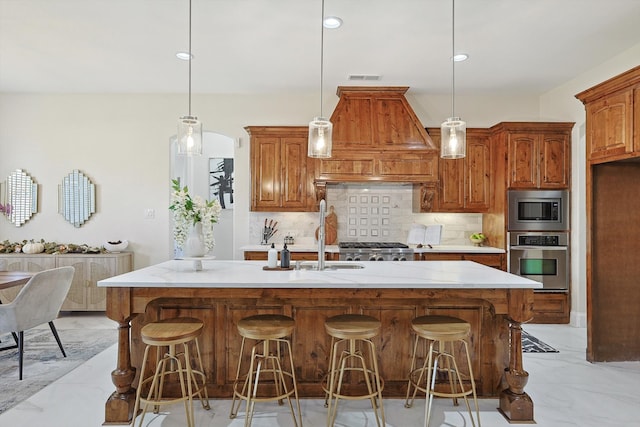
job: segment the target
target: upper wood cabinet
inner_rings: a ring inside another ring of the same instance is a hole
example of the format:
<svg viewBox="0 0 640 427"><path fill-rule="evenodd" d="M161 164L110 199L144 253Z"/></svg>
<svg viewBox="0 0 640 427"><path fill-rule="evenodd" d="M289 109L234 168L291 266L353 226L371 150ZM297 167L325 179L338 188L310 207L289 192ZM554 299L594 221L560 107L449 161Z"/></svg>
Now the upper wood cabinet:
<svg viewBox="0 0 640 427"><path fill-rule="evenodd" d="M490 207L491 163L491 148L488 131L479 129L468 129L467 134L466 158L460 159L439 159L439 194L437 211L463 212L487 212Z"/></svg>
<svg viewBox="0 0 640 427"><path fill-rule="evenodd" d="M308 127L261 127L251 126L244 129L250 134L251 190L251 211L316 211L317 207L313 182L315 160L307 157Z"/></svg>
<svg viewBox="0 0 640 427"><path fill-rule="evenodd" d="M640 65L622 74L580 93L575 96L584 103L586 112L586 149L587 159L591 164L640 157Z"/></svg>
<svg viewBox="0 0 640 427"><path fill-rule="evenodd" d="M560 122L556 123L540 122L502 122L491 129L506 139L507 155L507 171L508 189L564 189L570 187L571 165L571 129L575 123Z"/></svg>

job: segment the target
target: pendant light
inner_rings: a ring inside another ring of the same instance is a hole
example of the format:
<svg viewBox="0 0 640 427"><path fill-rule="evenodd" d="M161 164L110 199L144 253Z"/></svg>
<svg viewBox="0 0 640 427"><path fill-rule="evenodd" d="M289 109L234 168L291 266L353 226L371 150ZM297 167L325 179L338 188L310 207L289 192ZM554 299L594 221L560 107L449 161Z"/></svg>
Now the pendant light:
<svg viewBox="0 0 640 427"><path fill-rule="evenodd" d="M193 56L191 50L191 38L192 2L189 0L189 25L188 48L188 69L189 73L188 88L188 115L180 117L178 122L177 145L178 154L187 155L202 155L202 124L196 116L192 115L191 110L191 63Z"/></svg>
<svg viewBox="0 0 640 427"><path fill-rule="evenodd" d="M452 107L452 115L441 124L441 158L450 159L464 158L466 154L466 122L455 115L455 54L455 0L452 0L452 54L451 58L452 66L452 99L451 103Z"/></svg>
<svg viewBox="0 0 640 427"><path fill-rule="evenodd" d="M309 123L308 146L308 157L317 158L330 158L332 149L332 135L333 125L328 119L324 118L322 113L323 109L323 83L324 25L324 0L322 0L321 33L320 72L320 116L316 117Z"/></svg>

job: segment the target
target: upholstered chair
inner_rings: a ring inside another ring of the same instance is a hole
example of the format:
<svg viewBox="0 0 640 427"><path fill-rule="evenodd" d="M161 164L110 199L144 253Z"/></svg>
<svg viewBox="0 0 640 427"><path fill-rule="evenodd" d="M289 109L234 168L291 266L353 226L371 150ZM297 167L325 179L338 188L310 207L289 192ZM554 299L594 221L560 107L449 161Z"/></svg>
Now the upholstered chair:
<svg viewBox="0 0 640 427"><path fill-rule="evenodd" d="M69 266L42 271L35 274L20 291L12 302L0 305L0 334L17 333L19 354L19 379L22 380L23 372L24 337L24 331L45 323L48 323L62 353L64 357L67 357L53 322L57 318L63 303L69 291L75 271L74 267Z"/></svg>

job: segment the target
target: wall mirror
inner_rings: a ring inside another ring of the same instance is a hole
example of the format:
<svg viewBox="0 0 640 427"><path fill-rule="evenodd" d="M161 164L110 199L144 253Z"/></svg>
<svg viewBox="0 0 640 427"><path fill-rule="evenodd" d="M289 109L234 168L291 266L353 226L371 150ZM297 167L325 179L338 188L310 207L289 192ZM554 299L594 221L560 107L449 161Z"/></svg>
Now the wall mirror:
<svg viewBox="0 0 640 427"><path fill-rule="evenodd" d="M38 186L28 174L21 169L17 169L8 176L6 182L0 185L0 213L7 217L15 226L20 227L37 212L37 192Z"/></svg>
<svg viewBox="0 0 640 427"><path fill-rule="evenodd" d="M77 170L75 170L65 176L59 188L59 211L69 223L78 228L88 220L95 211L95 186L85 175Z"/></svg>

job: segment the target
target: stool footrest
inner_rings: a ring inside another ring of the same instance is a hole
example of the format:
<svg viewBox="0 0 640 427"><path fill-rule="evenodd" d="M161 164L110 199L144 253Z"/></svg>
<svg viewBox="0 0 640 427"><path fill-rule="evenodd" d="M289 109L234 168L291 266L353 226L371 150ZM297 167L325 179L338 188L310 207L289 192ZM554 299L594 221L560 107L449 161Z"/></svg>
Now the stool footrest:
<svg viewBox="0 0 640 427"><path fill-rule="evenodd" d="M384 390L384 379L380 376L378 380L380 384L380 390L374 389L371 393L361 394L345 394L334 392L332 394L334 398L336 397L349 400L361 400L376 397ZM321 387L325 393L329 393L329 388L328 384L331 374L331 370L322 378ZM367 374L370 375L370 383L373 385L377 384L374 370L367 369ZM356 371L363 372L363 368L353 367L346 367L343 371ZM366 384L362 382L361 386L366 389ZM335 372L339 374L339 371Z"/></svg>
<svg viewBox="0 0 640 427"><path fill-rule="evenodd" d="M202 372L195 370L191 370L191 374L199 376L202 381L202 385L198 386L197 389L192 389L192 393L191 396L187 395L178 397L162 397L159 399L148 399L142 395L139 400L141 404L162 405L167 405L182 402L197 396L201 398L203 392L206 386L206 375ZM151 383L154 378L150 377L142 381L141 386L145 386L146 384ZM164 372L164 376L180 374L178 370ZM183 368L181 371L185 376L187 374L187 370ZM202 402L206 409L209 406L207 401L206 405Z"/></svg>
<svg viewBox="0 0 640 427"><path fill-rule="evenodd" d="M258 402L280 401L293 395L295 391L293 385L294 377L290 372L282 371L282 375L291 381L290 388L288 385L286 392L278 395L262 396L258 393L257 397L247 397L246 392L239 391L238 387L242 385L244 388L248 376L246 375L241 376L233 385L233 389L235 397L246 401L250 400ZM265 384L263 379L260 379L262 388L273 387L275 390L276 386L275 381L270 381ZM275 374L279 372L270 369L261 369L261 375L265 373Z"/></svg>
<svg viewBox="0 0 640 427"><path fill-rule="evenodd" d="M412 387L414 387L422 392L426 393L429 386L425 384L424 386L419 383L417 379L422 376L424 382L427 376L425 372L428 371L428 368L417 368L410 372L409 376L409 380ZM462 397L470 395L474 392L470 384L469 384L466 390L459 392L441 392L433 390L429 393L439 397L447 397L451 398L456 397ZM461 373L456 372L456 375L462 379ZM446 384L449 386L449 383Z"/></svg>

